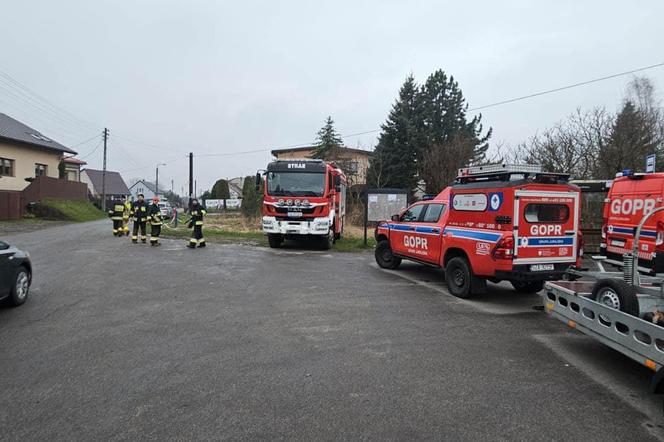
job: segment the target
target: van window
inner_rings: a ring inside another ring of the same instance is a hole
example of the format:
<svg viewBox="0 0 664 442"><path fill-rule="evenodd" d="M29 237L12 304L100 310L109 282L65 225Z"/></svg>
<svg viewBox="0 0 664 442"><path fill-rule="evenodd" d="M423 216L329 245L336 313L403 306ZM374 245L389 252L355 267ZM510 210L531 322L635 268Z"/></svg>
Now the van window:
<svg viewBox="0 0 664 442"><path fill-rule="evenodd" d="M438 204L432 203L427 205L426 211L422 220L422 222L434 223L438 221L445 207L445 204Z"/></svg>
<svg viewBox="0 0 664 442"><path fill-rule="evenodd" d="M570 215L568 206L561 204L550 204L532 203L525 206L525 218L528 223L563 223L568 220Z"/></svg>
<svg viewBox="0 0 664 442"><path fill-rule="evenodd" d="M410 222L414 221L418 221L422 212L422 211L425 206L421 204L412 206L404 212L401 218L401 221Z"/></svg>

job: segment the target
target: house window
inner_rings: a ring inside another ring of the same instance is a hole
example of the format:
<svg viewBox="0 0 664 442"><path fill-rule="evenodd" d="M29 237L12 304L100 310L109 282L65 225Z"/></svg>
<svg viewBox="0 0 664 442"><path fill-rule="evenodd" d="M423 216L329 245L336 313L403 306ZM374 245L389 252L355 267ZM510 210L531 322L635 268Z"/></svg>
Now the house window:
<svg viewBox="0 0 664 442"><path fill-rule="evenodd" d="M14 175L14 160L4 158L0 158L0 176L8 176L13 177Z"/></svg>
<svg viewBox="0 0 664 442"><path fill-rule="evenodd" d="M46 176L47 174L47 165L37 163L36 165L35 163L35 176Z"/></svg>
<svg viewBox="0 0 664 442"><path fill-rule="evenodd" d="M78 181L77 174L77 172L72 170L68 170L66 174L66 179L70 181Z"/></svg>

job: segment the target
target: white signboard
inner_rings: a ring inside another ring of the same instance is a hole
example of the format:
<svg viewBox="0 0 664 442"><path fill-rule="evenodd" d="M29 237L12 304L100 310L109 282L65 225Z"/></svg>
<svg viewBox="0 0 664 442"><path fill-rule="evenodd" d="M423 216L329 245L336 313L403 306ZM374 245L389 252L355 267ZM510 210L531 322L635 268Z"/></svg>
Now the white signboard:
<svg viewBox="0 0 664 442"><path fill-rule="evenodd" d="M371 222L381 221L390 219L392 215L399 214L402 210L408 206L408 197L407 193L399 194L373 193L370 190L367 196L368 205L367 210L367 220Z"/></svg>
<svg viewBox="0 0 664 442"><path fill-rule="evenodd" d="M487 198L486 194L478 193L480 194L454 194L452 204L454 210L465 211L485 211L487 208Z"/></svg>
<svg viewBox="0 0 664 442"><path fill-rule="evenodd" d="M653 173L655 172L656 164L656 156L653 154L646 156L646 173Z"/></svg>
<svg viewBox="0 0 664 442"><path fill-rule="evenodd" d="M239 209L241 206L241 199L226 199L226 208L229 209Z"/></svg>
<svg viewBox="0 0 664 442"><path fill-rule="evenodd" d="M223 199L208 199L206 200L205 201L205 206L208 210L211 209L223 209Z"/></svg>

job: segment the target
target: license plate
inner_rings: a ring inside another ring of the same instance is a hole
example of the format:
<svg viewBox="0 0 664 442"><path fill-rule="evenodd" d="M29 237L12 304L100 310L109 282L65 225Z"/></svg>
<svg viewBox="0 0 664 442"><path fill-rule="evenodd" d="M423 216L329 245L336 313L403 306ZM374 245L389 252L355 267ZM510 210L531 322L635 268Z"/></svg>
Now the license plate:
<svg viewBox="0 0 664 442"><path fill-rule="evenodd" d="M530 266L530 270L533 271L553 271L555 268L554 264L535 264Z"/></svg>
<svg viewBox="0 0 664 442"><path fill-rule="evenodd" d="M290 217L302 217L302 212L287 212L287 216Z"/></svg>
<svg viewBox="0 0 664 442"><path fill-rule="evenodd" d="M623 240L611 240L610 243L610 245L618 247L624 247L625 245L625 241Z"/></svg>

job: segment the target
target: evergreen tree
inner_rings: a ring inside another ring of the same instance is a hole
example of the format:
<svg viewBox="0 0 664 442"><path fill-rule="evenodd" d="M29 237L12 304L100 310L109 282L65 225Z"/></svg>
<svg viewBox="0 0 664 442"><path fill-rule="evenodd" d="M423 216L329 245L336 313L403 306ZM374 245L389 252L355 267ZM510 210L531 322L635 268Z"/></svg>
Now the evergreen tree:
<svg viewBox="0 0 664 442"><path fill-rule="evenodd" d="M242 196L241 211L244 216L250 218L254 218L260 215L260 211L263 200L263 180L257 192L256 188L254 176L247 176L243 182Z"/></svg>
<svg viewBox="0 0 664 442"><path fill-rule="evenodd" d="M645 157L649 154L658 154L657 162L661 165L662 157L661 139L656 127L647 113L642 109L638 109L632 101L626 100L616 118L611 130L609 142L599 150L597 178L604 179L611 179L616 173L625 169L640 170L644 169Z"/></svg>
<svg viewBox="0 0 664 442"><path fill-rule="evenodd" d="M377 145L372 156L367 178L369 186L381 188L404 188L412 191L417 187L417 173L418 129L421 125L421 119L418 113L417 97L418 93L418 87L412 75L406 78L399 92L399 96L393 105L386 121L382 126Z"/></svg>
<svg viewBox="0 0 664 442"><path fill-rule="evenodd" d="M334 122L330 116L328 116L323 127L318 131L315 148L310 157L315 158L329 160L335 160L338 156L338 150L342 147L343 143L341 138L334 127Z"/></svg>
<svg viewBox="0 0 664 442"><path fill-rule="evenodd" d="M441 69L430 75L420 90L417 100L417 113L421 119L420 123L417 127L415 138L420 146L418 153L418 176L426 182L426 193L438 193L455 178L457 169L466 165L483 162L488 146L488 141L491 136L491 127L484 136L481 121L481 114L468 121L467 114L468 106L457 81L452 76L448 77Z"/></svg>
<svg viewBox="0 0 664 442"><path fill-rule="evenodd" d="M230 191L228 181L224 179L220 179L215 182L212 188L211 192L212 196L212 199L230 199Z"/></svg>

